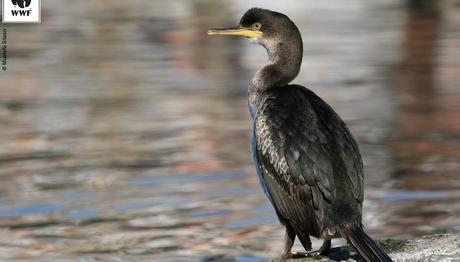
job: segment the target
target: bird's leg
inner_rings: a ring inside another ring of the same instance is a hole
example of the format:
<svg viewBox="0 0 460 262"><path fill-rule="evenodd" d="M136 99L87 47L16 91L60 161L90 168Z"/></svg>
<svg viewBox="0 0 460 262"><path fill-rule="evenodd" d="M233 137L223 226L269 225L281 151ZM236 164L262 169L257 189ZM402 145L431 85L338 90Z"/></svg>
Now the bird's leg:
<svg viewBox="0 0 460 262"><path fill-rule="evenodd" d="M284 258L290 258L296 255L291 252L291 250L295 240L296 235L294 231L290 225L286 225L285 228L286 229L285 233L284 246L282 254L283 259Z"/></svg>
<svg viewBox="0 0 460 262"><path fill-rule="evenodd" d="M330 251L331 247L331 239L325 239L323 242L323 243L319 250L318 249L319 254L324 255L328 255Z"/></svg>
<svg viewBox="0 0 460 262"><path fill-rule="evenodd" d="M331 239L325 239L322 245L318 250L310 252L309 255L315 256L319 256L328 255L330 251L331 245Z"/></svg>

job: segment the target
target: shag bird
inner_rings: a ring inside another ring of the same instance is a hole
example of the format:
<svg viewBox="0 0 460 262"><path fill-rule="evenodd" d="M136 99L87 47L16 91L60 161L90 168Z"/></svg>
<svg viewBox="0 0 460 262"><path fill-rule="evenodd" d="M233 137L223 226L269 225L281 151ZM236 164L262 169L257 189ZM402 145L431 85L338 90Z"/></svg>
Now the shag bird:
<svg viewBox="0 0 460 262"><path fill-rule="evenodd" d="M253 78L248 90L250 111L253 121L253 137L251 145L257 173L265 193L273 206L280 221L286 228L283 257L291 257L295 255L291 251L296 235L307 252L311 250L310 236L324 239L323 246L314 254L328 254L332 238L344 237L366 261L391 261L390 257L363 231L362 218L363 186L363 165L357 144L344 122L330 106L314 93L305 87L289 83L298 75L302 61L303 47L301 35L297 27L286 15L265 9L252 8L245 13L237 27L209 30L208 35L226 35L243 36L254 42L263 46L268 51L269 63L260 69Z"/></svg>

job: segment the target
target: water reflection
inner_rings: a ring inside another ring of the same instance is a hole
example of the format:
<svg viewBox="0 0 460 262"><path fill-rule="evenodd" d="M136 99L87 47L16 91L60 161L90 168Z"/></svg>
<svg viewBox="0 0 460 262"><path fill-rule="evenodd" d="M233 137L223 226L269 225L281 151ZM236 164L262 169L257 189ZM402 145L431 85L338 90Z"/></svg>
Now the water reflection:
<svg viewBox="0 0 460 262"><path fill-rule="evenodd" d="M281 248L283 233L269 204L261 191L250 160L248 141L251 127L247 110L246 89L250 77L266 60L264 50L243 40L228 38L208 38L204 33L210 27L234 25L249 4L226 1L116 1L108 3L84 1L48 1L44 8L43 24L35 27L8 25L11 46L9 71L2 74L0 105L0 213L0 260L107 261L151 261L153 256L160 261L262 261L277 254ZM460 96L457 89L459 56L458 7L449 4L417 9L406 8L398 0L370 2L355 1L346 4L332 0L319 3L265 1L263 5L288 13L299 25L305 40L305 61L297 81L310 87L336 108L346 121L359 141L365 162L367 190L365 206L365 224L374 236L396 238L428 233L460 230L457 218L460 212L457 175L459 170Z"/></svg>
<svg viewBox="0 0 460 262"><path fill-rule="evenodd" d="M396 158L394 175L397 188L410 191L402 196L402 200L411 200L411 203L402 203L392 206L398 210L394 214L401 214L388 221L391 225L392 229L400 234L407 234L408 227L411 234L426 234L432 232L449 232L452 227L458 229L458 222L453 221L451 217L457 217L460 213L459 205L453 205L454 199L458 200L458 194L449 194L450 190L458 189L459 184L455 182L460 170L460 165L456 164L460 155L458 140L457 120L460 116L456 109L459 102L460 94L457 88L451 85L443 83L446 79L459 76L444 73L447 69L456 67L446 61L444 46L449 45L459 33L447 34L445 27L441 22L441 18L449 20L452 16L436 1L410 1L402 45L403 49L403 58L395 76L395 92L400 99L399 114L394 140L390 144L395 153ZM445 106L448 100L450 105ZM423 219L419 214L424 214ZM440 202L440 198L446 199Z"/></svg>

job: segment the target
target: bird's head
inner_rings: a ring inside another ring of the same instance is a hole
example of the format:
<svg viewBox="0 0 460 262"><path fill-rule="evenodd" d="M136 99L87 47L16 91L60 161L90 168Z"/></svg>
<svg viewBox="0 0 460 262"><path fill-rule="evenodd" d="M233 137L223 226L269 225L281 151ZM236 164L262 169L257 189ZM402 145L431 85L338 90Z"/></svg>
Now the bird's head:
<svg viewBox="0 0 460 262"><path fill-rule="evenodd" d="M265 88L273 86L277 86L286 85L296 77L300 70L302 60L303 48L301 34L296 26L286 15L265 9L255 8L251 8L243 15L238 26L230 28L218 29L212 29L208 31L208 35L222 35L243 36L248 38L253 42L260 44L266 49L268 54L270 63L259 70L254 77L251 85Z"/></svg>
<svg viewBox="0 0 460 262"><path fill-rule="evenodd" d="M250 8L242 17L238 26L229 28L217 29L212 29L208 31L208 35L224 35L243 36L254 42L262 45L266 47L272 46L277 43L287 40L288 41L294 38L300 38L300 33L295 25L286 15L266 9L256 8Z"/></svg>

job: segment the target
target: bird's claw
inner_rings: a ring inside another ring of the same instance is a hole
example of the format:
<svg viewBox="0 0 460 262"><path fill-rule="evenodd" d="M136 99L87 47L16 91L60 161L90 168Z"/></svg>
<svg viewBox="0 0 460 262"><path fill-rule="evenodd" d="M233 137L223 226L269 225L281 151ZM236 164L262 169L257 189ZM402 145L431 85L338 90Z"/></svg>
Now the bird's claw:
<svg viewBox="0 0 460 262"><path fill-rule="evenodd" d="M323 256L323 255L320 251L316 250L318 251L312 251L307 253L307 256L315 258L319 258Z"/></svg>

